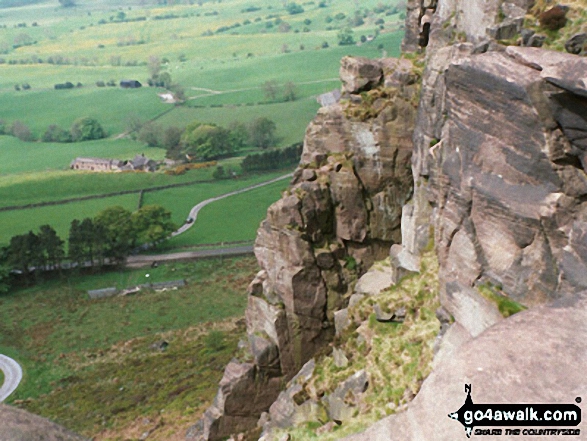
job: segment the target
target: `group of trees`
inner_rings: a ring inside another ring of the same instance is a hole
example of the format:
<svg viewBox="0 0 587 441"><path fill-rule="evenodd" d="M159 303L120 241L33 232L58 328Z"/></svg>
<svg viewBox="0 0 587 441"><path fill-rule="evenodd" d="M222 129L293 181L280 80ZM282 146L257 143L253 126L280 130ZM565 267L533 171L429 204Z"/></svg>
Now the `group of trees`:
<svg viewBox="0 0 587 441"><path fill-rule="evenodd" d="M70 129L68 130L62 128L57 125L53 124L48 127L41 137L41 141L46 142L78 142L99 139L106 137L106 132L96 119L88 117L83 117L75 120ZM11 135L25 142L31 142L36 140L35 136L27 125L22 122L17 120L10 124L0 119L0 135Z"/></svg>
<svg viewBox="0 0 587 441"><path fill-rule="evenodd" d="M298 163L302 152L303 144L301 143L297 143L283 149L277 150L273 150L257 154L248 155L242 160L241 167L243 172L247 172L271 170L279 169L285 166Z"/></svg>
<svg viewBox="0 0 587 441"><path fill-rule="evenodd" d="M162 87L172 92L177 101L185 101L185 91L182 86L172 81L171 75L167 72L162 72L162 60L156 56L150 56L147 65L150 77L147 81L148 85L152 87Z"/></svg>
<svg viewBox="0 0 587 441"><path fill-rule="evenodd" d="M127 120L127 130L136 134L137 139L150 146L166 148L167 152L167 157L171 159L187 159L191 161L207 161L229 156L246 146L252 146L265 149L273 145L276 141L276 125L274 121L264 117L257 118L248 125L238 122L233 122L226 128L210 123L192 122L184 129L173 126L163 129L155 122L141 123L135 116Z"/></svg>
<svg viewBox="0 0 587 441"><path fill-rule="evenodd" d="M136 246L148 243L155 244L169 236L177 228L171 221L171 213L159 205L147 205L132 213L120 206L110 207L102 211L96 217L72 221L69 232L66 252L65 242L50 225L42 225L37 233L30 231L26 234L13 236L8 246L0 250L0 270L18 270L26 277L30 276L33 269L53 270L62 268L66 259L71 263L79 267L88 266L102 266L106 264L122 264ZM0 284L7 279L0 274Z"/></svg>
<svg viewBox="0 0 587 441"><path fill-rule="evenodd" d="M280 87L276 80L271 80L263 83L263 88L264 94L266 99L270 101L277 101L280 96L282 97L282 101L294 101L298 98L298 93L296 85L291 81L284 83L283 87Z"/></svg>

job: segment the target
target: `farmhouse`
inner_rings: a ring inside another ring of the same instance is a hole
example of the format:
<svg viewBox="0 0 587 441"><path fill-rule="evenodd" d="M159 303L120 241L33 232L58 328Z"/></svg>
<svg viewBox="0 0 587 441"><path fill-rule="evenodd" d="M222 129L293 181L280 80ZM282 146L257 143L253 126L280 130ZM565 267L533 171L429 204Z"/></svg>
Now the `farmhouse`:
<svg viewBox="0 0 587 441"><path fill-rule="evenodd" d="M157 168L157 162L142 155L137 155L131 160L121 161L123 160L97 158L79 157L73 160L70 165L70 169L77 170L81 170L98 172L121 171L141 171L154 172Z"/></svg>
<svg viewBox="0 0 587 441"><path fill-rule="evenodd" d="M154 160L150 159L143 154L137 155L130 161L129 161L120 168L123 170L133 170L153 172L157 169L157 164Z"/></svg>
<svg viewBox="0 0 587 441"><path fill-rule="evenodd" d="M139 81L135 80L121 80L120 85L120 87L125 88L138 88L142 87L142 85Z"/></svg>
<svg viewBox="0 0 587 441"><path fill-rule="evenodd" d="M78 157L73 160L70 165L70 169L78 170L97 171L118 171L124 164L124 162L119 160L111 159L92 158L86 157Z"/></svg>

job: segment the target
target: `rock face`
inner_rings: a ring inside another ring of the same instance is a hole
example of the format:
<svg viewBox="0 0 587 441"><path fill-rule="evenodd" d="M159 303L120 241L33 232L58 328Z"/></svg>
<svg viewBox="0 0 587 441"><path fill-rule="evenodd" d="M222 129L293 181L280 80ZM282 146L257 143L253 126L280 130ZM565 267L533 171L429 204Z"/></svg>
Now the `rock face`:
<svg viewBox="0 0 587 441"><path fill-rule="evenodd" d="M2 404L0 404L0 441L84 441L85 439L46 419L29 413L23 410Z"/></svg>
<svg viewBox="0 0 587 441"><path fill-rule="evenodd" d="M247 361L233 361L227 368L214 404L200 421L188 431L187 439L216 440L254 427L262 412L268 411L284 383L334 337L334 312L346 306L346 294L352 281L369 268L374 261L384 259L392 244L400 241L401 209L412 194L411 158L413 127L415 119L417 86L409 61L386 60L376 61L347 57L342 60L341 73L345 101L322 108L307 129L301 161L288 190L280 200L271 206L257 233L255 254L262 269L251 284L246 315L250 354Z"/></svg>
<svg viewBox="0 0 587 441"><path fill-rule="evenodd" d="M464 384L471 384L474 404L508 403L554 403L575 404L575 397L584 397L587 393L587 384L584 379L584 373L587 369L587 292L570 295L551 304L520 313L502 322L461 346L458 350L442 360L424 383L419 393L406 412L385 418L363 433L344 439L348 441L418 441L422 440L447 441L466 439L464 428L460 423L449 418L447 414L457 411L465 402ZM490 439L516 440L521 437L504 435ZM545 436L523 436L524 439L540 440ZM544 332L544 323L548 323L548 332ZM540 344L536 344L536 337L540 335ZM565 350L560 349L563 341Z"/></svg>
<svg viewBox="0 0 587 441"><path fill-rule="evenodd" d="M451 44L446 38L451 29L465 29L471 22L460 24L455 17L449 18L455 10L454 2L440 0L432 21L427 62L414 138L413 172L415 195L403 221L404 251L417 255L427 240L428 226L432 227L441 269L441 302L453 316L490 325L496 320L489 308L480 308L476 318L466 311L470 302L457 300L472 287L483 285L498 286L500 293L527 306L542 304L560 296L562 292L575 292L587 288L584 275L587 269L585 237L587 226L587 101L585 77L587 62L581 57L529 47L501 47L488 45L479 53L480 30L466 35L470 43ZM500 2L484 2L484 7L474 21L485 29L487 23L496 21ZM505 16L513 19L527 8L527 2L519 1L500 9ZM469 298L476 304L484 303L470 294Z"/></svg>

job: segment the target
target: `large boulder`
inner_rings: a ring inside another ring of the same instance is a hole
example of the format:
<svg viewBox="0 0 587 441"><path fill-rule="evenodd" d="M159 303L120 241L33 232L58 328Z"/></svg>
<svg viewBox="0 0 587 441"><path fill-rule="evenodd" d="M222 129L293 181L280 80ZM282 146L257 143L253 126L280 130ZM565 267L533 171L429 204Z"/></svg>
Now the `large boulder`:
<svg viewBox="0 0 587 441"><path fill-rule="evenodd" d="M587 384L583 376L587 368L587 291L579 294L570 294L548 305L522 312L499 323L480 334L477 338L471 339L442 359L433 372L425 381L418 395L409 405L407 411L385 418L363 433L345 438L345 441L421 441L425 440L450 441L466 438L464 428L459 422L449 418L448 414L459 410L466 400L465 384L471 384L473 402L477 404L505 403L510 404L526 403L531 404L549 403L576 404L576 397L587 397ZM504 434L494 438L506 441L520 439L519 435L509 435ZM529 440L543 440L544 436L522 436Z"/></svg>
<svg viewBox="0 0 587 441"><path fill-rule="evenodd" d="M88 440L46 419L17 408L2 404L0 404L0 441L86 441Z"/></svg>

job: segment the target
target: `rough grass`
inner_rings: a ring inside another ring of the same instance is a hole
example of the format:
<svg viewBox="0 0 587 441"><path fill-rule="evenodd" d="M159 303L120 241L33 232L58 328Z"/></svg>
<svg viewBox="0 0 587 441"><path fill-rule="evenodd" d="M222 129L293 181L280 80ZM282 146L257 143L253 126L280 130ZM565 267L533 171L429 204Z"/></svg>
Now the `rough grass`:
<svg viewBox="0 0 587 441"><path fill-rule="evenodd" d="M332 393L339 384L360 370L365 369L369 377L369 387L361 397L355 397L356 417L340 426L336 426L332 432L316 435L315 429L323 424L317 421L287 431L293 441L314 439L335 440L364 429L372 423L394 412L412 399L431 370L434 340L439 330L439 323L435 316L435 311L438 307L438 264L433 252L428 252L423 256L420 274L410 276L397 285L374 297L367 297L349 311L349 316L354 324L339 338L335 339L334 346L343 350L350 362L347 368L336 368L332 355L318 358L314 375L305 388L307 395L319 402L322 395ZM401 323L380 323L375 318L372 307L376 303L389 312L405 306L407 312L405 321ZM285 431L276 432L276 440Z"/></svg>
<svg viewBox="0 0 587 441"><path fill-rule="evenodd" d="M214 395L224 366L234 353L237 339L242 330L233 324L217 325L212 323L242 316L246 303L246 287L258 269L255 259L249 257L168 264L148 271L152 280L188 279L188 287L164 292L144 292L131 296L90 301L85 289L116 285L132 285L145 279L146 269L130 270L94 275L74 276L61 280L51 280L33 288L19 289L0 297L0 351L18 360L24 367L24 381L9 401L61 423L88 436L110 428L122 429L141 418L164 419L166 428L177 417L195 421L198 414ZM148 346L161 339L171 343L165 352L155 351ZM223 334L205 337L213 328Z"/></svg>
<svg viewBox="0 0 587 441"><path fill-rule="evenodd" d="M502 291L500 287L488 283L477 286L477 289L483 297L492 302L497 306L499 311L504 318L510 317L510 316L527 309L527 307L511 299Z"/></svg>
<svg viewBox="0 0 587 441"><path fill-rule="evenodd" d="M585 0L570 0L563 3L570 8L566 16L568 21L564 27L556 31L552 31L541 27L538 18L540 14L555 6L546 0L536 0L530 14L526 16L525 27L532 29L547 36L546 40L543 47L550 49L566 52L564 48L565 42L575 33L587 31L587 5Z"/></svg>

